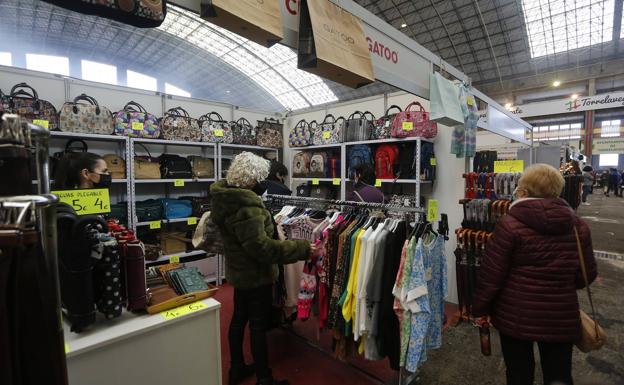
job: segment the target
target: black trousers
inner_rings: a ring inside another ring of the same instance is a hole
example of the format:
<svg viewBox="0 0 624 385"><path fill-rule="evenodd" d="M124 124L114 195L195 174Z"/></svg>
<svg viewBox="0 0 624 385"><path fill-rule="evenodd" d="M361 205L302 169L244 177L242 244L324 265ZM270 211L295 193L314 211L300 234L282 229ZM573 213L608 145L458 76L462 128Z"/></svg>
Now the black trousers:
<svg viewBox="0 0 624 385"><path fill-rule="evenodd" d="M507 367L506 371L507 385L533 385L534 381L534 372L535 366L533 348L534 342L521 340L500 334L501 343L503 356ZM573 385L571 370L572 353L573 343L556 343L538 342L544 385Z"/></svg>
<svg viewBox="0 0 624 385"><path fill-rule="evenodd" d="M267 285L252 289L234 289L234 310L229 329L229 342L232 368L241 368L244 364L243 348L245 328L249 321L251 348L258 380L269 378L272 376L268 363L268 350L266 333L270 326L272 305L272 285Z"/></svg>

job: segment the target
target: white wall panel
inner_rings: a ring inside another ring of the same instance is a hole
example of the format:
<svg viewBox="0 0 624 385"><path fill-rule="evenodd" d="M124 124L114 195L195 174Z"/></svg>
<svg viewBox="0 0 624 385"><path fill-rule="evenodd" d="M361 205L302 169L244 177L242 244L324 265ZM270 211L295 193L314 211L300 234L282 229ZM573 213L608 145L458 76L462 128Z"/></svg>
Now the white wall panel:
<svg viewBox="0 0 624 385"><path fill-rule="evenodd" d="M213 103L196 99L177 96L167 96L165 99L165 111L172 108L179 107L183 108L194 118L198 118L203 115L212 112L218 112L226 121L232 120L232 107L225 104Z"/></svg>
<svg viewBox="0 0 624 385"><path fill-rule="evenodd" d="M64 78L59 75L55 75L20 69L9 67L0 66L0 88L5 94L9 94L12 87L16 84L24 82L31 86L37 91L39 98L49 101L59 110L65 101L65 95Z"/></svg>
<svg viewBox="0 0 624 385"><path fill-rule="evenodd" d="M70 100L83 93L95 98L99 104L110 109L113 113L122 109L130 101L134 101L140 104L149 112L159 117L163 115L162 106L162 97L158 94L152 91L145 91L127 87L110 85L73 79L68 79L70 85L69 90L69 96Z"/></svg>

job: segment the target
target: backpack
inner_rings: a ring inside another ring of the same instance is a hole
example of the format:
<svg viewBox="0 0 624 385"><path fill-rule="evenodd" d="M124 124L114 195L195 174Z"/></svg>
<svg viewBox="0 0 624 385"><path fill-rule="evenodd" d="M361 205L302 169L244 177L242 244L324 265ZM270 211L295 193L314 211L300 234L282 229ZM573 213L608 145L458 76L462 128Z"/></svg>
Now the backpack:
<svg viewBox="0 0 624 385"><path fill-rule="evenodd" d="M289 143L290 147L303 147L311 145L311 134L309 125L303 118L290 130L289 137Z"/></svg>
<svg viewBox="0 0 624 385"><path fill-rule="evenodd" d="M321 178L325 177L325 173L327 161L327 154L324 152L318 152L313 154L310 160L310 170L309 177L317 177Z"/></svg>
<svg viewBox="0 0 624 385"><path fill-rule="evenodd" d="M292 168L294 177L307 177L310 172L310 167L311 159L309 153L303 152L297 152L293 158L293 166Z"/></svg>
<svg viewBox="0 0 624 385"><path fill-rule="evenodd" d="M348 162L348 173L349 177L353 178L353 172L354 168L362 164L368 164L372 165L373 161L371 148L367 145L357 145L350 147L347 158Z"/></svg>
<svg viewBox="0 0 624 385"><path fill-rule="evenodd" d="M159 158L161 175L162 179L189 179L193 177L191 164L189 160L183 157L177 155L167 154L162 154Z"/></svg>
<svg viewBox="0 0 624 385"><path fill-rule="evenodd" d="M401 179L416 179L415 148L415 143L402 143L399 147L399 174L397 177Z"/></svg>
<svg viewBox="0 0 624 385"><path fill-rule="evenodd" d="M335 195L334 191L331 186L323 185L312 185L314 186L310 186L310 197L316 198L327 199L332 199L336 196Z"/></svg>
<svg viewBox="0 0 624 385"><path fill-rule="evenodd" d="M308 184L300 184L296 189L296 195L302 197L310 197L311 192L311 188L312 186Z"/></svg>
<svg viewBox="0 0 624 385"><path fill-rule="evenodd" d="M398 164L399 156L399 149L397 144L382 144L377 149L375 153L375 174L377 179L395 179L395 168Z"/></svg>

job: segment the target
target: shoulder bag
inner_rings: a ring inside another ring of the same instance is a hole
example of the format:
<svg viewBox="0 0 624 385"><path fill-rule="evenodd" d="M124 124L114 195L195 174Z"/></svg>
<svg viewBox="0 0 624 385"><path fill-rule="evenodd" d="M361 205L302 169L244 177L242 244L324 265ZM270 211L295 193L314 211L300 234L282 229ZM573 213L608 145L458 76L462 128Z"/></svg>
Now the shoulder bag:
<svg viewBox="0 0 624 385"><path fill-rule="evenodd" d="M105 107L100 107L98 103L94 98L83 93L75 98L72 102L66 103L62 106L60 115L60 131L79 133L92 134L109 135L113 133L113 122L112 115L109 109ZM88 103L79 103L79 101L84 101Z"/></svg>
<svg viewBox="0 0 624 385"><path fill-rule="evenodd" d="M114 118L114 135L127 136L137 138L146 138L155 139L160 137L160 125L157 117L151 113L147 112L143 106L136 102L130 101L125 105L123 109L115 113Z"/></svg>
<svg viewBox="0 0 624 385"><path fill-rule="evenodd" d="M310 125L303 118L294 127L290 129L289 136L289 147L305 147L311 145L311 136Z"/></svg>
<svg viewBox="0 0 624 385"><path fill-rule="evenodd" d="M192 243L195 248L202 249L208 253L217 254L222 254L224 251L224 243L219 227L211 220L211 212L207 211L202 216L193 235Z"/></svg>
<svg viewBox="0 0 624 385"><path fill-rule="evenodd" d="M8 100L8 107L7 112L16 114L32 123L33 121L38 120L37 124L51 130L58 130L59 126L58 114L56 108L49 102L39 98L35 89L25 83L20 83L12 87Z"/></svg>
<svg viewBox="0 0 624 385"><path fill-rule="evenodd" d="M256 128L254 128L248 120L244 118L240 118L232 125L233 143L237 144L254 146L257 145L257 136Z"/></svg>
<svg viewBox="0 0 624 385"><path fill-rule="evenodd" d="M371 112L367 111L366 112L356 111L347 118L344 139L345 142L363 141L371 139L374 126L375 117Z"/></svg>
<svg viewBox="0 0 624 385"><path fill-rule="evenodd" d="M161 175L162 179L189 179L193 177L192 172L192 167L190 162L188 159L178 155L170 154L163 154L159 157L160 163L160 167Z"/></svg>
<svg viewBox="0 0 624 385"><path fill-rule="evenodd" d="M174 140L192 142L201 142L201 131L197 119L191 118L187 111L180 107L176 107L167 111L161 122L161 130L163 139L170 140Z"/></svg>
<svg viewBox="0 0 624 385"><path fill-rule="evenodd" d="M112 179L122 179L126 177L126 165L125 160L121 157L115 154L108 154L103 156L103 159L107 162L107 167Z"/></svg>
<svg viewBox="0 0 624 385"><path fill-rule="evenodd" d="M345 120L343 117L335 118L333 114L328 114L321 123L315 126L312 130L313 145L322 145L342 143L344 130Z"/></svg>
<svg viewBox="0 0 624 385"><path fill-rule="evenodd" d="M402 112L402 109L396 105L391 105L386 111L383 117L375 120L372 135L372 139L377 140L384 139L388 139L392 137L391 133L392 129L392 123L394 118L397 114ZM390 111L394 109L398 110L398 112L391 114Z"/></svg>
<svg viewBox="0 0 624 385"><path fill-rule="evenodd" d="M189 156L188 159L191 165L192 169L192 174L194 178L214 178L215 173L214 168L214 163L213 159L203 157L199 156Z"/></svg>
<svg viewBox="0 0 624 385"><path fill-rule="evenodd" d="M262 121L258 121L257 144L262 147L277 148L283 148L283 138L282 136L283 126L278 120L270 118L266 119Z"/></svg>
<svg viewBox="0 0 624 385"><path fill-rule="evenodd" d="M142 147L148 155L146 156L137 156L135 152L134 161L134 179L161 179L160 164L159 159L152 157L148 149L143 144L136 143L135 145Z"/></svg>
<svg viewBox="0 0 624 385"><path fill-rule="evenodd" d="M596 320L596 314L590 289L587 275L581 243L577 228L575 226L574 229L579 257L581 271L583 277L592 311L592 317L583 311L579 309L581 322L581 339L575 343L580 351L587 353L594 350L598 350L602 348L606 342L607 336L603 329L598 324Z"/></svg>
<svg viewBox="0 0 624 385"><path fill-rule="evenodd" d="M218 143L227 143L225 144L233 143L233 137L232 130L229 123L223 119L219 113L215 112L211 112L208 114L202 115L199 119L199 125L201 129L201 142Z"/></svg>

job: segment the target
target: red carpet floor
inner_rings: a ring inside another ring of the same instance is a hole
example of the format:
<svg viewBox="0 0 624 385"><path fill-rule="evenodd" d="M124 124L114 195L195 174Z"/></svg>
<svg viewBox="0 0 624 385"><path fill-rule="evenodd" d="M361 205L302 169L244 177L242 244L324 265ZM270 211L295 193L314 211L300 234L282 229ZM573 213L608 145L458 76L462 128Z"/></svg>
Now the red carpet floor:
<svg viewBox="0 0 624 385"><path fill-rule="evenodd" d="M386 361L368 361L354 357L347 363L337 360L330 354L331 338L328 332L320 333L320 342L317 338L317 322L313 318L305 322L296 321L292 330L276 329L269 332L269 343L270 363L275 377L279 379L288 379L292 385L313 385L324 384L356 385L382 384L393 375ZM221 314L221 337L223 381L227 385L229 365L229 348L227 338L227 332L233 309L232 300L232 287L224 284L214 298L222 303ZM248 334L247 332L245 347L246 362L252 362ZM255 378L250 378L243 385L255 385Z"/></svg>

